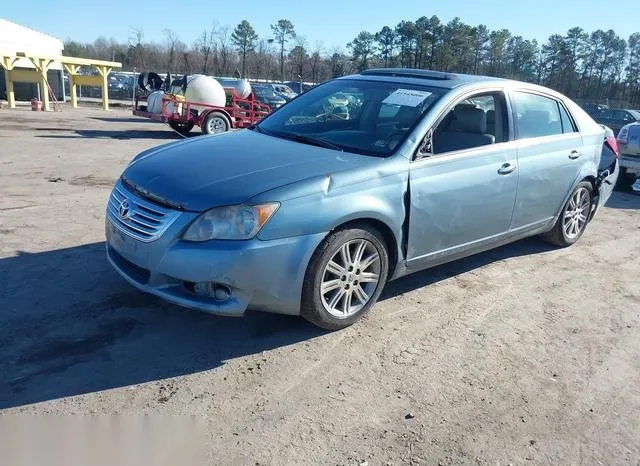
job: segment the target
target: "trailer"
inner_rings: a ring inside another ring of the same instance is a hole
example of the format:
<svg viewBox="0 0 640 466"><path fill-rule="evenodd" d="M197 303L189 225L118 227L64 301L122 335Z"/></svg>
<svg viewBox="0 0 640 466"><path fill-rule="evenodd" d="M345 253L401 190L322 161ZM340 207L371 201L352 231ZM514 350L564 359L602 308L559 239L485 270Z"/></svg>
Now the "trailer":
<svg viewBox="0 0 640 466"><path fill-rule="evenodd" d="M186 101L182 95L165 94L162 98L161 113L152 113L147 110L147 96L135 96L133 114L140 117L148 118L152 120L167 123L172 129L181 134L187 134L195 126L199 126L204 134L222 133L234 129L245 128L254 124L272 111L268 105L258 102L252 92L246 99L238 96L233 88L224 88L226 96L226 106L222 107L196 102Z"/></svg>

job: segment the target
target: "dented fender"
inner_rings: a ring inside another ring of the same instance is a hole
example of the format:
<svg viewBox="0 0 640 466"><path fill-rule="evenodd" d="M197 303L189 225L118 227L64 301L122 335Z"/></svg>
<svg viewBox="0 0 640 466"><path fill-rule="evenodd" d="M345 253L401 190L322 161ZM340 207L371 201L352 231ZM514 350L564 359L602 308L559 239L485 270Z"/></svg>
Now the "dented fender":
<svg viewBox="0 0 640 466"><path fill-rule="evenodd" d="M385 159L373 159L365 170L361 166L358 170L327 174L282 187L261 194L251 199L249 203L259 203L279 199L282 205L260 232L258 238L265 241L281 238L322 233L326 235L343 224L356 220L371 219L384 223L393 234L399 249L403 241L403 226L405 222L406 214L404 199L407 189L409 170L409 162L405 157L398 156ZM396 257L403 257L398 249Z"/></svg>

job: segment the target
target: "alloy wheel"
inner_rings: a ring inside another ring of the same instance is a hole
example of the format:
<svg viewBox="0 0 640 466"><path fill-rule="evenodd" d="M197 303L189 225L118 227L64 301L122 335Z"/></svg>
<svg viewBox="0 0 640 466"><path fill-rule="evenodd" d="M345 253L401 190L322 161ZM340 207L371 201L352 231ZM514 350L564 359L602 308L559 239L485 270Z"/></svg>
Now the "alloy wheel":
<svg viewBox="0 0 640 466"><path fill-rule="evenodd" d="M320 290L320 294L323 306L331 315L337 318L346 318L360 311L370 300L379 284L381 268L380 255L373 243L365 239L355 239L343 244L327 263L323 272Z"/></svg>
<svg viewBox="0 0 640 466"><path fill-rule="evenodd" d="M591 203L589 191L586 188L582 187L571 196L564 213L562 226L564 234L567 239L572 240L579 236L585 228L588 218Z"/></svg>

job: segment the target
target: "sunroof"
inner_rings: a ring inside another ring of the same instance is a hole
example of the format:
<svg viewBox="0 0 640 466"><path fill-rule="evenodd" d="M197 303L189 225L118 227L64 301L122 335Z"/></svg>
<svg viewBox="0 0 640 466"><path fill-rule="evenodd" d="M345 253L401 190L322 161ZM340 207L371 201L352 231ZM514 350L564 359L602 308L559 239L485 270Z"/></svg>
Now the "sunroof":
<svg viewBox="0 0 640 466"><path fill-rule="evenodd" d="M373 69L365 70L360 73L362 75L389 76L407 77L420 78L434 80L448 80L455 79L456 75L452 74L428 70L410 69L388 68L381 68L377 69Z"/></svg>

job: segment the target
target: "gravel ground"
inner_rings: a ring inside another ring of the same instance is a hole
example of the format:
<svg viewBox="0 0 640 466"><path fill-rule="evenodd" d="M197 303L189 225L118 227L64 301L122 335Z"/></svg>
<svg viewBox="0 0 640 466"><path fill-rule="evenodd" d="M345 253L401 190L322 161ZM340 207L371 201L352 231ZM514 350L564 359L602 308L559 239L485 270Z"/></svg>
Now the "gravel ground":
<svg viewBox="0 0 640 466"><path fill-rule="evenodd" d="M343 331L325 334L299 318L249 312L244 319L222 318L181 309L134 290L113 271L105 259L103 237L104 207L113 182L137 151L178 138L164 126L134 117L124 110L66 109L59 113L0 110L0 408L3 415L22 413L191 414L205 419L210 464L591 464L640 464L640 196L616 192L576 246L559 251L534 238L389 283L380 302L364 320Z"/></svg>

